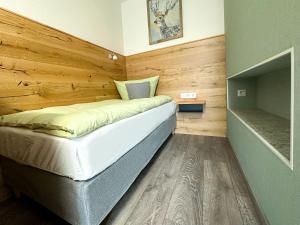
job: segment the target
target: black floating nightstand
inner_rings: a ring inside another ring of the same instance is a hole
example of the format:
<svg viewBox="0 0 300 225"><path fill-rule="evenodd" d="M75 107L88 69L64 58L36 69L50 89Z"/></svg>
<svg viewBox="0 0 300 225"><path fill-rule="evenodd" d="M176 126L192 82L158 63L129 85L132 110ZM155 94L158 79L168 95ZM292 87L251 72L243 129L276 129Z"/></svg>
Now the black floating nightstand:
<svg viewBox="0 0 300 225"><path fill-rule="evenodd" d="M204 100L190 100L188 101L181 101L177 102L178 107L178 111L181 112L203 112L206 101Z"/></svg>

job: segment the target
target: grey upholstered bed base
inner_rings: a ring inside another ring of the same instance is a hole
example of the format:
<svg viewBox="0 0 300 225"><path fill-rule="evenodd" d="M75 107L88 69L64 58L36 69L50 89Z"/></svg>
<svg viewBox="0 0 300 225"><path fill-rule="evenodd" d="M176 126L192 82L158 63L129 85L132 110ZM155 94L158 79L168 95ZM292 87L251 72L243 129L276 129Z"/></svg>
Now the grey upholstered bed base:
<svg viewBox="0 0 300 225"><path fill-rule="evenodd" d="M1 160L5 182L10 186L20 191L46 207L62 218L74 225L98 225L103 220L125 193L140 173L149 162L157 151L175 128L176 124L176 116L174 115L164 122L148 136L107 169L95 177L87 181L77 181L40 170L32 167L21 165L9 159L3 158Z"/></svg>

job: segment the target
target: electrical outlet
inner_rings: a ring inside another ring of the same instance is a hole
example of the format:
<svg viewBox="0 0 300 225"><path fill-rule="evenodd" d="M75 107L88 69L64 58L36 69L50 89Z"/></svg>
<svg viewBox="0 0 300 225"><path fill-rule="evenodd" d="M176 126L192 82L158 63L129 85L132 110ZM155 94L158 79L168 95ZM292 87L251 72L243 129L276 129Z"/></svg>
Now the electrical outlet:
<svg viewBox="0 0 300 225"><path fill-rule="evenodd" d="M237 92L237 96L240 97L244 97L248 94L247 93L246 89L242 89L244 90L238 90Z"/></svg>
<svg viewBox="0 0 300 225"><path fill-rule="evenodd" d="M187 93L182 93L180 94L180 98L185 99L193 99L197 98L197 93L195 92L185 92Z"/></svg>

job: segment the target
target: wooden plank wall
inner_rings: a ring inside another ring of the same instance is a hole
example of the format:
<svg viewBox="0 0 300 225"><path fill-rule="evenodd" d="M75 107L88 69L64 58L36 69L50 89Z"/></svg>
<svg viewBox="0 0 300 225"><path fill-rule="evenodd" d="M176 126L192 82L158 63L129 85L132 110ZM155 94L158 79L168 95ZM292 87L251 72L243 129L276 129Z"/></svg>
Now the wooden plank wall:
<svg viewBox="0 0 300 225"><path fill-rule="evenodd" d="M148 52L126 57L127 79L139 79L155 75L160 75L160 80L159 85L157 90L157 94L171 96L178 101L181 92L197 91L199 98L207 100L204 114L194 113L178 113L177 122L177 133L194 134L198 135L219 136L226 136L226 87L225 64L225 54L224 35L207 39Z"/></svg>
<svg viewBox="0 0 300 225"><path fill-rule="evenodd" d="M110 51L46 26L22 17L10 12L0 9L0 115L13 113L26 110L42 108L52 106L94 101L103 99L120 98L112 79L125 80L126 78L125 56L118 55L119 60L115 61L108 59L108 55ZM0 168L0 201L4 200L10 195L8 189L4 187Z"/></svg>
<svg viewBox="0 0 300 225"><path fill-rule="evenodd" d="M65 105L84 102L89 102L101 99L120 98L113 83L113 79L124 80L126 79L125 57L118 54L119 60L115 61L108 59L108 55L110 51L33 21L4 10L0 8L0 111L0 115L14 113L20 111L40 108L57 105Z"/></svg>

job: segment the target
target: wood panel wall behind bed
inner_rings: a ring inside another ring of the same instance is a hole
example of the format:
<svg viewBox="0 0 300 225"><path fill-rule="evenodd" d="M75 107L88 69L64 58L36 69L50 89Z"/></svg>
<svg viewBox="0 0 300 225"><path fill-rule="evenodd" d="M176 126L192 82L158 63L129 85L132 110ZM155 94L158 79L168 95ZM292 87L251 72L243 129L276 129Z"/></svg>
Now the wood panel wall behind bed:
<svg viewBox="0 0 300 225"><path fill-rule="evenodd" d="M226 136L226 87L225 64L225 56L224 35L206 39L148 52L126 57L127 79L139 79L145 77L156 75L160 75L160 80L157 93L171 96L178 101L181 92L197 91L199 98L204 98L206 101L206 108L204 114L194 113L179 113L177 117L177 133L195 134L200 135Z"/></svg>
<svg viewBox="0 0 300 225"><path fill-rule="evenodd" d="M119 55L119 59L115 62L107 58L110 51L41 24L2 9L0 9L0 109L0 115L21 111L52 106L94 101L101 98L105 99L120 98L113 83L113 79L126 80L125 57Z"/></svg>

